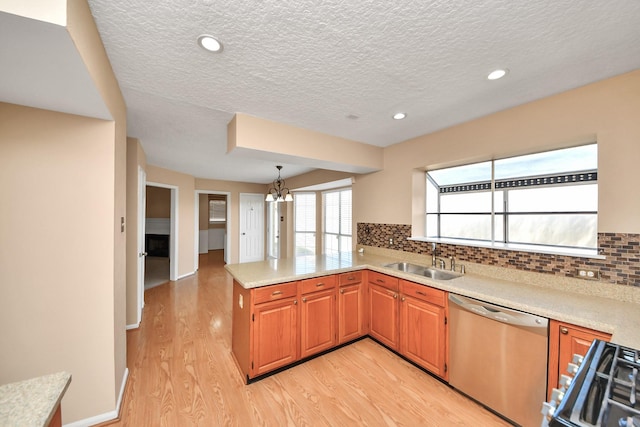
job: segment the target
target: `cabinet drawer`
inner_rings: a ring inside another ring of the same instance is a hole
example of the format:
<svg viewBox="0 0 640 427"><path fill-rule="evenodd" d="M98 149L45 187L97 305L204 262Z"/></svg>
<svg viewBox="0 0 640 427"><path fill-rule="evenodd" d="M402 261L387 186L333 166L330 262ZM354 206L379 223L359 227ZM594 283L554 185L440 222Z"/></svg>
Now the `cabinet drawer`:
<svg viewBox="0 0 640 427"><path fill-rule="evenodd" d="M336 285L336 275L331 275L329 276L324 276L310 279L306 279L301 282L301 293L306 294L312 292L334 288Z"/></svg>
<svg viewBox="0 0 640 427"><path fill-rule="evenodd" d="M397 278L373 271L368 271L368 281L391 290L398 291L399 287L399 279Z"/></svg>
<svg viewBox="0 0 640 427"><path fill-rule="evenodd" d="M258 304L271 301L279 300L285 298L297 296L297 288L298 282L290 282L286 283L258 288L253 289L254 304Z"/></svg>
<svg viewBox="0 0 640 427"><path fill-rule="evenodd" d="M412 297L441 307L445 307L446 296L446 292L441 290L432 288L427 286L403 280L400 280L400 288L403 295Z"/></svg>
<svg viewBox="0 0 640 427"><path fill-rule="evenodd" d="M339 279L339 284L340 286L347 285L355 283L360 283L362 280L362 271L356 271L352 272L340 274L338 277Z"/></svg>

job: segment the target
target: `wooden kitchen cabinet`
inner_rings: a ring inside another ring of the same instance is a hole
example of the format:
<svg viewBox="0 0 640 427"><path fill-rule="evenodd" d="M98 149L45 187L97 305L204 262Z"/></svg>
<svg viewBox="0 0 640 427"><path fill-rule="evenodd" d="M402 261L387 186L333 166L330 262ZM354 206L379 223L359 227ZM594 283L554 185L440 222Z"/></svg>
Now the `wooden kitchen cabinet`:
<svg viewBox="0 0 640 427"><path fill-rule="evenodd" d="M369 335L393 350L398 350L399 331L398 326L398 299L399 279L376 272L369 272L368 275L369 296L368 294L369 326Z"/></svg>
<svg viewBox="0 0 640 427"><path fill-rule="evenodd" d="M554 320L550 320L549 327L549 359L548 382L548 393L547 398L550 399L552 389L557 388L560 375L567 374L567 366L572 360L574 354L585 355L594 339L599 339L605 341L610 341L611 335L606 333L558 321Z"/></svg>
<svg viewBox="0 0 640 427"><path fill-rule="evenodd" d="M298 302L296 297L269 302L255 305L253 316L253 360L251 366L251 378L290 364L298 360L299 356Z"/></svg>
<svg viewBox="0 0 640 427"><path fill-rule="evenodd" d="M234 279L233 287L232 336L232 352L235 361L247 382L252 378L295 362L299 359L300 346L299 344L300 330L299 326L298 281L252 289L246 289Z"/></svg>
<svg viewBox="0 0 640 427"><path fill-rule="evenodd" d="M338 341L336 323L337 319L336 282L336 275L305 280L301 282L302 294L300 307L301 321L301 350L300 357L305 358L317 353L336 347Z"/></svg>
<svg viewBox="0 0 640 427"><path fill-rule="evenodd" d="M362 279L363 275L362 271L339 274L338 281L340 286L338 296L338 344L342 344L366 335L366 324L365 285Z"/></svg>
<svg viewBox="0 0 640 427"><path fill-rule="evenodd" d="M447 334L446 327L447 305L446 292L411 282L400 280L401 299L400 306L400 353L409 359L438 376L447 379Z"/></svg>

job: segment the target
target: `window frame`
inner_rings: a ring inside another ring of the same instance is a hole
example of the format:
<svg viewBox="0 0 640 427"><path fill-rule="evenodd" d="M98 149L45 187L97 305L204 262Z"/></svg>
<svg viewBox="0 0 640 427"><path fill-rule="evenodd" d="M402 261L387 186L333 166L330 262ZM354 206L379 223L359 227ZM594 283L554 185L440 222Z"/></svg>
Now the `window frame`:
<svg viewBox="0 0 640 427"><path fill-rule="evenodd" d="M529 188L557 188L563 186L598 185L598 168L578 171L526 176L514 178L495 179L495 162L503 159L493 159L491 163L491 180L474 183L480 184L481 188L474 190L459 191L460 193L483 192L490 192L491 196L490 212L442 212L442 196L448 192L442 192L442 188L467 186L470 184L450 184L439 186L429 174L430 170L426 170L425 209L425 237L411 239L432 242L441 242L471 246L487 247L546 253L563 254L598 258L597 235L598 211L596 199L596 210L564 210L514 211L509 209L509 196L511 191ZM541 217L572 215L586 215L595 216L595 235L589 238L595 238L595 247L575 246L547 243L521 242L511 240L509 234L510 217L533 215ZM490 215L490 239L478 239L459 237L442 237L442 217L449 215ZM430 199L428 195L430 185L437 190L437 200L435 208L428 206ZM495 199L498 192L502 193L503 207L498 210L495 205ZM436 225L436 235L430 232L430 222L429 217L435 216ZM497 220L501 217L501 230L496 230ZM496 240L497 231L502 237ZM563 182L557 182L562 177ZM598 145L596 143L586 145ZM538 180L534 184L532 180Z"/></svg>
<svg viewBox="0 0 640 427"><path fill-rule="evenodd" d="M335 236L338 240L338 251L330 251L330 253L338 253L343 252L340 249L343 238L349 238L351 243L349 251L353 250L353 194L352 187L342 187L344 188L333 189L322 192L322 253L325 254L329 253L327 250L327 236ZM339 198L338 229L338 233L331 232L327 232L327 210L326 195L332 193L339 193ZM349 220L351 233L349 234L344 233L342 229L343 222L342 215L343 206L342 201L342 193L350 192L350 199L349 203L350 209L350 216Z"/></svg>
<svg viewBox="0 0 640 427"><path fill-rule="evenodd" d="M314 242L313 253L309 255L315 255L317 251L317 223L318 225L317 216L317 194L314 192L297 192L293 194L294 202L294 219L293 230L294 236L293 240L294 248L294 256L300 256L298 253L298 247L296 243L298 234L312 235ZM297 216L297 198L300 196L312 196L314 201L313 204L313 212L315 227L313 231L298 231ZM309 248L306 245L305 248Z"/></svg>
<svg viewBox="0 0 640 427"><path fill-rule="evenodd" d="M208 224L223 224L227 222L227 202L226 197L223 199L209 198L208 203L209 213ZM218 213L222 213L224 217L221 219L216 219L215 216L212 220L212 215L215 215L216 210L214 206L221 203L222 207L217 209Z"/></svg>

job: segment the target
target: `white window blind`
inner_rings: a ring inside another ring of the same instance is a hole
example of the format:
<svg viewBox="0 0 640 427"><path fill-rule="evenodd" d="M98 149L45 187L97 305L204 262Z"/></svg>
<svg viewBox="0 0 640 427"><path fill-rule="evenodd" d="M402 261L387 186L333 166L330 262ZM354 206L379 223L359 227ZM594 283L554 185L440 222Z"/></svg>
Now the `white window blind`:
<svg viewBox="0 0 640 427"><path fill-rule="evenodd" d="M295 256L306 255L315 255L316 237L316 193L296 193L294 196L294 218L295 246Z"/></svg>
<svg viewBox="0 0 640 427"><path fill-rule="evenodd" d="M222 198L209 199L209 222L226 222L226 196L221 196Z"/></svg>
<svg viewBox="0 0 640 427"><path fill-rule="evenodd" d="M330 253L352 251L352 193L351 189L344 189L342 190L332 191L323 193L323 210L324 226L323 243L324 253Z"/></svg>

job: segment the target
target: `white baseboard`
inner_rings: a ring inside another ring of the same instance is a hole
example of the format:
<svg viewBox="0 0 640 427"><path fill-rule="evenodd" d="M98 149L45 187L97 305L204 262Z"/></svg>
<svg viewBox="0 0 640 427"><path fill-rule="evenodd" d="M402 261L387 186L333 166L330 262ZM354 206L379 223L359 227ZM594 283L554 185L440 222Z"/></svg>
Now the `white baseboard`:
<svg viewBox="0 0 640 427"><path fill-rule="evenodd" d="M116 406L115 410L88 418L64 425L64 427L87 427L102 423L116 419L119 415L123 396L128 378L129 372L128 368L125 368L123 379L118 397Z"/></svg>
<svg viewBox="0 0 640 427"><path fill-rule="evenodd" d="M187 273L178 277L177 280L178 280L191 276L195 274L195 272L191 272Z"/></svg>

